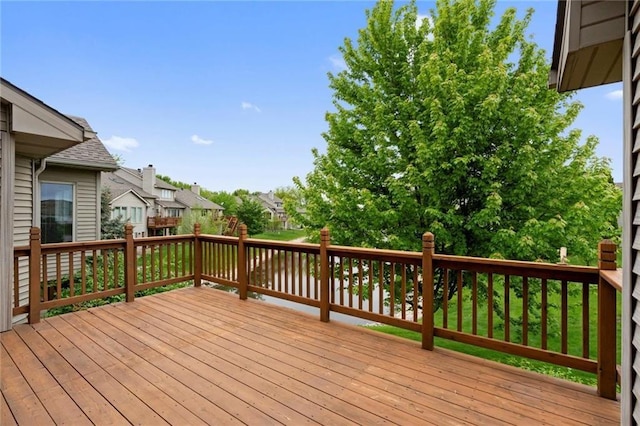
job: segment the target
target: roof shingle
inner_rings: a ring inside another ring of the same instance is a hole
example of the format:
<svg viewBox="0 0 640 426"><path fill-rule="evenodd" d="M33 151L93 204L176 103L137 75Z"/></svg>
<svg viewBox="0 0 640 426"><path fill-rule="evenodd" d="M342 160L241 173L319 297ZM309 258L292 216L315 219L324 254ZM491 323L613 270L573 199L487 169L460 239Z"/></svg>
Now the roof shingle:
<svg viewBox="0 0 640 426"><path fill-rule="evenodd" d="M101 170L114 170L118 167L116 162L106 149L98 137L94 137L84 142L48 157L47 161L51 163ZM90 132L94 132L90 125L84 118L72 116L66 116Z"/></svg>

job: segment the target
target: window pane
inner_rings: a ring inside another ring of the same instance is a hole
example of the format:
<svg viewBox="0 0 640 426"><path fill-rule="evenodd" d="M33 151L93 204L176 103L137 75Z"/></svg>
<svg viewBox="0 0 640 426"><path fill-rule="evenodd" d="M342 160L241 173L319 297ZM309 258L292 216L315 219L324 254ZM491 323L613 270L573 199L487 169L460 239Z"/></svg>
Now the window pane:
<svg viewBox="0 0 640 426"><path fill-rule="evenodd" d="M41 209L40 213L41 219L42 239L42 243L68 242L73 240L73 185L69 184L49 183L41 183Z"/></svg>

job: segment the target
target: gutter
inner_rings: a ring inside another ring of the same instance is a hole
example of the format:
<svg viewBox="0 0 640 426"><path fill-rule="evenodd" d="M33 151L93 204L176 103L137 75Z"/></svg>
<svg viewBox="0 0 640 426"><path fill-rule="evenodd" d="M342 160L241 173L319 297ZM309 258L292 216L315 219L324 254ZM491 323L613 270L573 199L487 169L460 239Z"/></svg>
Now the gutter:
<svg viewBox="0 0 640 426"><path fill-rule="evenodd" d="M32 227L39 227L38 218L40 218L40 208L41 196L39 188L39 177L46 167L47 163L46 158L43 158L37 170L35 167L35 162L33 163L32 176L33 174L32 183Z"/></svg>

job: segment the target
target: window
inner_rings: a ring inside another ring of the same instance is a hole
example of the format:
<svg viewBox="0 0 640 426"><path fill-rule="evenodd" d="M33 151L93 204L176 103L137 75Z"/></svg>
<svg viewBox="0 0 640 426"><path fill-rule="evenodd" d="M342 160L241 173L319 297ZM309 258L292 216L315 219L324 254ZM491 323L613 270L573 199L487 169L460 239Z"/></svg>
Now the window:
<svg viewBox="0 0 640 426"><path fill-rule="evenodd" d="M112 213L112 219L120 219L126 222L135 223L142 223L142 207L128 207L118 206L113 208Z"/></svg>
<svg viewBox="0 0 640 426"><path fill-rule="evenodd" d="M169 208L165 210L167 211L166 212L168 217L181 217L181 209Z"/></svg>
<svg viewBox="0 0 640 426"><path fill-rule="evenodd" d="M167 189L162 189L161 192L161 198L164 199L173 199L172 195L172 191Z"/></svg>
<svg viewBox="0 0 640 426"><path fill-rule="evenodd" d="M140 207L131 207L131 222L134 223L142 223L142 208Z"/></svg>
<svg viewBox="0 0 640 426"><path fill-rule="evenodd" d="M124 221L128 220L127 211L127 207L123 207L117 206L119 207L114 207L112 211L112 218L115 219L120 219Z"/></svg>
<svg viewBox="0 0 640 426"><path fill-rule="evenodd" d="M42 236L42 243L49 243L68 242L73 241L73 232L74 222L73 218L74 204L74 189L72 184L60 183L47 183L43 182L41 185L41 198L40 213Z"/></svg>

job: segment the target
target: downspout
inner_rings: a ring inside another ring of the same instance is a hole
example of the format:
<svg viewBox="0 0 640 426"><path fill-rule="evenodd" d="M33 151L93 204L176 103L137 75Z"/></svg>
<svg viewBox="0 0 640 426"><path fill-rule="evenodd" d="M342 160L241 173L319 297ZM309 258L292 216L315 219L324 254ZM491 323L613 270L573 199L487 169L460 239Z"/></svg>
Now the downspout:
<svg viewBox="0 0 640 426"><path fill-rule="evenodd" d="M39 188L39 177L46 167L46 158L42 159L38 168L35 168L35 162L33 163L32 196L33 203L32 208L33 212L32 217L32 227L40 227L40 208L41 194Z"/></svg>

